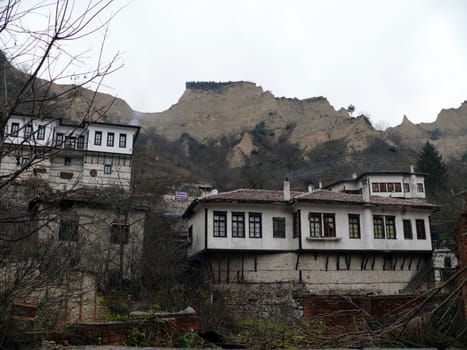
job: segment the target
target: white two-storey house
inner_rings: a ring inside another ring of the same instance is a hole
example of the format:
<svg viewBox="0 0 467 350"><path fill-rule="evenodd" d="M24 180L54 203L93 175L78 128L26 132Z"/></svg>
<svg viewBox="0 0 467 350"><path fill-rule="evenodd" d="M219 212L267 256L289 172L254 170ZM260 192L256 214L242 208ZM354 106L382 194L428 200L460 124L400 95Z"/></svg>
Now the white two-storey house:
<svg viewBox="0 0 467 350"><path fill-rule="evenodd" d="M307 192L292 192L288 182L284 182L284 190L278 191L244 189L208 195L194 200L183 215L188 221L189 256L208 260L213 277L217 283L247 283L301 282L311 291L317 292L398 293L417 283L413 282L428 268L432 248L430 234L430 214L439 207L423 200L419 194L409 198L390 196L384 191L376 192L374 184L391 183L394 189L404 189L404 180L408 179L409 188L413 193L419 183L423 185L424 176L420 174L402 174L378 172L362 174L354 185L333 185L328 189L320 189Z"/></svg>
<svg viewBox="0 0 467 350"><path fill-rule="evenodd" d="M85 187L119 187L127 191L130 189L132 169L132 158L134 145L140 129L136 126L97 122L85 122L78 124L68 124L59 119L41 119L30 116L20 115L15 115L9 118L4 131L3 148L0 163L0 177L7 179L18 174L20 178L36 177L45 180L53 190L65 191Z"/></svg>

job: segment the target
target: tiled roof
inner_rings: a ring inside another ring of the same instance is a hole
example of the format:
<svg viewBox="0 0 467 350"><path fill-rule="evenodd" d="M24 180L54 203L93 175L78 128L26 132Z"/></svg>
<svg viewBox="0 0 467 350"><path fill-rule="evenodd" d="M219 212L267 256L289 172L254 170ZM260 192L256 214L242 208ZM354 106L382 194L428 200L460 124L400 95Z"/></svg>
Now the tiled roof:
<svg viewBox="0 0 467 350"><path fill-rule="evenodd" d="M257 202L282 202L287 203L288 201L284 199L284 192L279 190L272 190L250 189L239 189L233 191L214 194L209 195L200 199L200 201L234 201ZM292 191L291 196L292 198L301 194L305 194L305 192L298 192Z"/></svg>

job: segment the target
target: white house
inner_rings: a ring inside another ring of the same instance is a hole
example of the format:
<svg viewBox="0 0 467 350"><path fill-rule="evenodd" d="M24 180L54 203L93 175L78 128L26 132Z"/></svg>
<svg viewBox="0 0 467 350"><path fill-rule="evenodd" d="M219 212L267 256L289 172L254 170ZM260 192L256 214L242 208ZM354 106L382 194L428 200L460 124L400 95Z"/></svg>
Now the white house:
<svg viewBox="0 0 467 350"><path fill-rule="evenodd" d="M54 190L65 191L82 187L119 187L125 190L129 190L131 181L133 148L140 129L136 126L97 122L84 122L80 124L68 124L59 119L42 119L30 116L20 115L12 115L5 126L3 145L4 151L0 160L0 177L8 178L17 172L21 172L20 178L36 177L45 180Z"/></svg>
<svg viewBox="0 0 467 350"><path fill-rule="evenodd" d="M183 215L188 221L189 256L207 258L215 283L299 282L305 284L308 289L319 293L335 291L346 292L398 293L405 289L430 259L432 248L430 236L430 214L439 207L423 200L391 197L367 190L374 183L397 183L396 175L402 185L405 174L391 173L385 175L381 173L368 173L357 178L361 181L361 194L340 192L343 188L336 185L337 190L321 189L304 192L291 192L289 183L285 182L283 191L243 189L210 195L194 200ZM416 181L423 183L423 175L415 175Z"/></svg>

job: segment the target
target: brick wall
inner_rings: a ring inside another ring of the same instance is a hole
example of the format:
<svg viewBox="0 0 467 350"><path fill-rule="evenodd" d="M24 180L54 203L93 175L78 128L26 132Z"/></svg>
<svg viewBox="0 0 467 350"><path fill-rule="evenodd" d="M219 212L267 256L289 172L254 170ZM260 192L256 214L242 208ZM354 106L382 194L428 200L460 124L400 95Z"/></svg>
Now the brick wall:
<svg viewBox="0 0 467 350"><path fill-rule="evenodd" d="M310 319L322 319L327 325L355 329L358 324L375 322L384 324L393 322L410 309L422 301L414 295L394 295L360 296L324 295L306 294L303 298L303 305L304 317ZM432 305L440 300L435 298L425 306L428 311Z"/></svg>

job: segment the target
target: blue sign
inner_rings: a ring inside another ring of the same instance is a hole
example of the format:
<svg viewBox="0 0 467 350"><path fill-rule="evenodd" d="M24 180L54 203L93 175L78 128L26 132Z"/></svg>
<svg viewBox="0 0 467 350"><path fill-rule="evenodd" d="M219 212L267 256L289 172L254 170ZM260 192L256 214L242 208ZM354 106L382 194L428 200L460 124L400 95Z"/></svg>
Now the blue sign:
<svg viewBox="0 0 467 350"><path fill-rule="evenodd" d="M175 200L177 201L184 202L188 201L188 192L180 191L176 191L175 196Z"/></svg>

